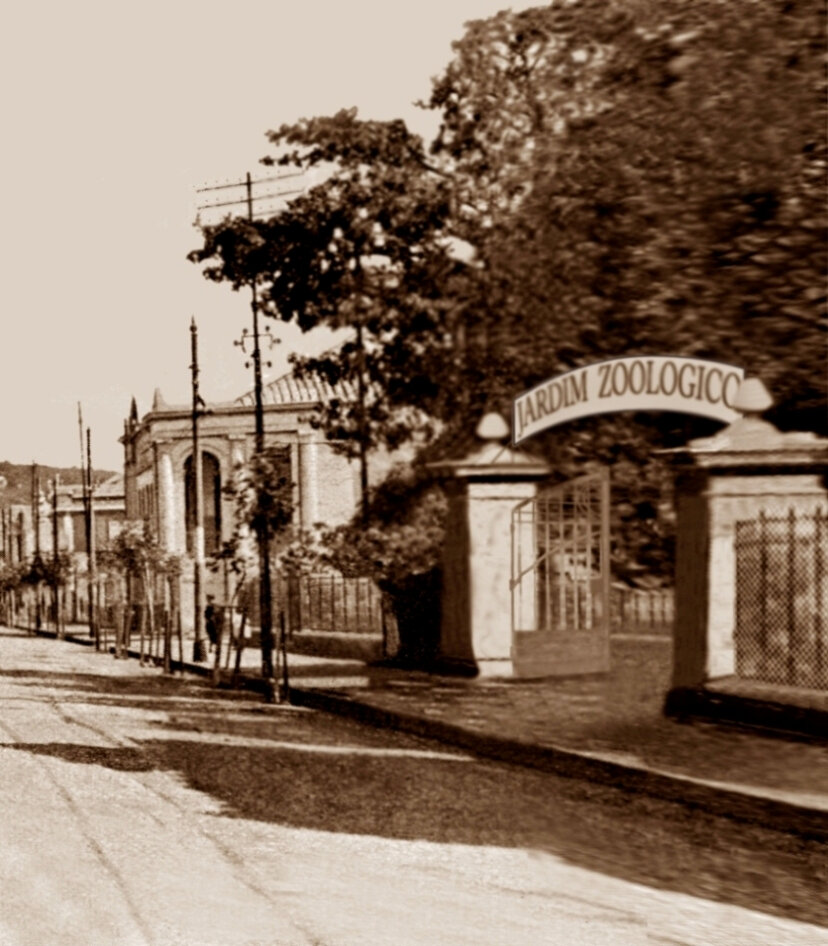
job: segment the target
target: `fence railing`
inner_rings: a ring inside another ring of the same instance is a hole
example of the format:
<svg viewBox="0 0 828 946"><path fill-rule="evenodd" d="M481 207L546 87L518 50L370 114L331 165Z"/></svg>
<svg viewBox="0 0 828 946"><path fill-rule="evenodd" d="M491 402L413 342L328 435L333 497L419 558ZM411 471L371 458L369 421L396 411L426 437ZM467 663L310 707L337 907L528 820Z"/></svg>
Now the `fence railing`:
<svg viewBox="0 0 828 946"><path fill-rule="evenodd" d="M388 599L371 579L326 573L296 576L274 575L274 629L279 627L279 615L283 613L288 641L304 634L343 634L382 639L392 650L396 635L396 621ZM101 647L106 647L119 641L131 647L139 647L143 630L145 655L161 659L172 635L175 660L181 657L181 615L175 604L157 602L151 622L147 605L125 602L122 589L102 584L97 597L97 622ZM674 610L673 588L638 589L614 582L610 590L610 629L612 634L654 634L669 637L672 633ZM33 587L22 590L5 602L6 622L34 630L38 615L43 629L57 630L51 589L43 584L39 589L40 603L36 602L37 590ZM253 584L245 597L246 607L219 604L224 641L233 641L232 647L258 646L258 595ZM87 625L89 621L89 597L86 582L82 579L63 589L60 612L61 624Z"/></svg>
<svg viewBox="0 0 828 946"><path fill-rule="evenodd" d="M289 634L313 631L374 635L381 635L395 619L380 589L368 578L349 578L339 575L323 574L280 580L279 597L285 609ZM674 591L672 587L652 589L636 589L620 583L612 583L610 590L610 609L611 629L613 633L645 633L671 635L674 621Z"/></svg>
<svg viewBox="0 0 828 946"><path fill-rule="evenodd" d="M180 611L173 597L160 595L151 607L146 600L127 602L122 585L104 579L95 584L93 621L90 621L89 585L84 577L79 580L73 578L72 582L59 586L57 600L54 587L45 583L21 587L3 594L0 604L2 622L34 633L38 630L60 634L72 626L76 634L79 626L89 626L89 636L95 639L96 646L106 650L113 646L117 654L130 648L138 649L142 657L166 662L184 659L184 651Z"/></svg>
<svg viewBox="0 0 828 946"><path fill-rule="evenodd" d="M348 577L338 574L311 574L279 578L277 588L277 596L285 612L287 631L290 636L307 632L338 633L377 636L382 636L384 627L389 618L382 593L373 580L367 577Z"/></svg>
<svg viewBox="0 0 828 946"><path fill-rule="evenodd" d="M735 538L736 578L736 612L735 643L736 672L741 678L828 690L828 511L821 509L806 513L792 509L774 515L762 510L756 519L737 522Z"/></svg>
<svg viewBox="0 0 828 946"><path fill-rule="evenodd" d="M671 636L673 631L675 599L674 588L638 589L616 582L611 585L610 594L610 625L612 634L654 634Z"/></svg>

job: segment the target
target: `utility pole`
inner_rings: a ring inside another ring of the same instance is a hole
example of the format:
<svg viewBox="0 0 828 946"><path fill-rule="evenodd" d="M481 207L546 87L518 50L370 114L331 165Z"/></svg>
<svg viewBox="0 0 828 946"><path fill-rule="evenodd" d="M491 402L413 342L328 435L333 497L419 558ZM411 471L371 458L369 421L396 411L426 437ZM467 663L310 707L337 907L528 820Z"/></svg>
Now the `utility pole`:
<svg viewBox="0 0 828 946"><path fill-rule="evenodd" d="M81 405L78 401L78 421L79 429L82 502L84 513L84 525L87 554L87 583L89 636L95 639L96 650L100 648L95 611L95 596L96 566L93 503L92 497L91 450L91 433L88 427L86 431L86 450L84 450L84 432Z"/></svg>
<svg viewBox="0 0 828 946"><path fill-rule="evenodd" d="M55 629L58 637L62 637L62 629L60 601L58 523L58 497L59 475L56 474L52 484L52 558L53 600L55 619Z"/></svg>
<svg viewBox="0 0 828 946"><path fill-rule="evenodd" d="M91 429L86 427L86 472L89 540L88 551L89 573L90 636L94 637L96 650L100 649L101 644L97 609L98 603L97 582L96 539L96 530L94 510L94 488L92 476L91 445Z"/></svg>
<svg viewBox="0 0 828 946"><path fill-rule="evenodd" d="M34 569L37 580L35 584L35 631L40 631L42 627L40 584L40 575L42 562L40 544L40 484L37 464L32 462L32 518L34 537Z"/></svg>
<svg viewBox="0 0 828 946"><path fill-rule="evenodd" d="M257 538L259 547L260 571L259 595L260 615L260 633L262 664L262 673L266 687L266 699L271 702L275 697L275 677L273 660L272 591L270 560L270 524L261 516ZM252 357L254 377L255 421L255 445L257 455L261 458L264 453L264 421L260 339L259 334L259 311L255 275L251 280L251 298L253 341ZM248 171L245 178L248 218L253 221L252 184L251 176Z"/></svg>
<svg viewBox="0 0 828 946"><path fill-rule="evenodd" d="M262 676L265 683L266 699L271 702L286 695L277 692L274 668L274 648L272 586L270 554L270 530L267 521L260 521L257 530L257 541L259 556L259 603ZM250 280L252 320L252 338L245 328L241 339L234 343L245 351L246 340L251 337L252 345L251 359L254 375L255 447L257 456L263 457L265 448L261 344L261 338L259 326L259 308L256 281L254 276ZM223 189L244 187L244 200L230 200L201 206L200 210L246 204L248 221L255 220L252 187L254 183L248 171L244 181L200 189L199 193ZM302 193L302 188L263 195L261 199L272 198L280 199L294 193ZM301 177L301 173L276 176L261 181L280 181L290 177Z"/></svg>
<svg viewBox="0 0 828 946"><path fill-rule="evenodd" d="M194 662L203 662L206 658L206 651L204 639L205 593L203 505L203 474L202 457L199 441L199 420L204 402L199 395L199 367L198 363L197 326L193 316L190 327L191 345L192 410L191 414L192 428L192 455L194 526L192 539L194 562L194 633L193 656Z"/></svg>
<svg viewBox="0 0 828 946"><path fill-rule="evenodd" d="M360 511L363 525L367 527L368 519L368 435L365 406L366 394L365 371L365 353L361 311L358 311L356 330L358 357L358 374L357 379L358 401L359 449L360 477L360 490L361 494Z"/></svg>

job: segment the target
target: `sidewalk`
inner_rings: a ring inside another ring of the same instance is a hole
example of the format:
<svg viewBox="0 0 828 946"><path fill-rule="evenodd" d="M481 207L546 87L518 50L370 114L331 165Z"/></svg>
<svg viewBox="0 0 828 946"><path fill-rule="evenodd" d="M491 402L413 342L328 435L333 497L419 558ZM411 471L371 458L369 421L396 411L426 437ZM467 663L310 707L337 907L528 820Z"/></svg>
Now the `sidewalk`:
<svg viewBox="0 0 828 946"><path fill-rule="evenodd" d="M291 660L291 700L296 704L344 713L376 725L391 727L452 743L491 757L674 800L716 813L828 838L828 746L789 740L704 722L680 723L664 717L662 709L671 667L670 641L664 638L616 637L612 643L612 671L609 675L537 681L470 680L340 662Z"/></svg>
<svg viewBox="0 0 828 946"><path fill-rule="evenodd" d="M289 654L290 700L296 705L344 714L373 725L397 729L460 746L485 756L677 801L704 811L828 839L828 744L809 743L707 722L681 723L663 716L664 695L669 687L672 642L663 636L619 636L612 639L612 671L606 675L528 681L458 678L350 661ZM241 664L244 681L252 687L258 683L259 653L248 649ZM186 664L185 669L203 675L212 673L212 654L206 664ZM89 644L88 632L73 638Z"/></svg>

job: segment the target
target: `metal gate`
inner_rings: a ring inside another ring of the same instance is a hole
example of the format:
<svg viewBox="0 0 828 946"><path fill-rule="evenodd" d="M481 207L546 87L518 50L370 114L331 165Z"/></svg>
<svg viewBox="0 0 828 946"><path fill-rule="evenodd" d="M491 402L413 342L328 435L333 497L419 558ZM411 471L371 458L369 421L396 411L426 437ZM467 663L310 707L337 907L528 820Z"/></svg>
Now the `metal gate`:
<svg viewBox="0 0 828 946"><path fill-rule="evenodd" d="M547 489L521 503L512 511L512 557L511 592L512 600L512 660L515 675L539 676L602 672L609 668L609 472L605 471L586 475Z"/></svg>

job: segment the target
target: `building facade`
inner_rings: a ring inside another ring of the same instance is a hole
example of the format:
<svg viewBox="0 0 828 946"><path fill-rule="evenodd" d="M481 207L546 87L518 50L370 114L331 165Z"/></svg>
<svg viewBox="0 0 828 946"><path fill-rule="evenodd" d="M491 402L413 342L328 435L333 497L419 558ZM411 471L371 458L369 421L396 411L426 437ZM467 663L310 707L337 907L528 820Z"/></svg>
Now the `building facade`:
<svg viewBox="0 0 828 946"><path fill-rule="evenodd" d="M65 485L51 483L48 492L40 491L36 508L31 504L12 504L4 509L0 529L4 559L10 563L30 562L38 552L45 560L56 552L85 557L88 550L87 543L86 509L83 496L83 487L79 484ZM124 480L120 473L94 484L92 502L95 548L99 551L109 549L122 528L125 517Z"/></svg>
<svg viewBox="0 0 828 946"><path fill-rule="evenodd" d="M337 389L288 374L266 385L263 390L263 415L266 447L281 453L292 488L295 523L306 529L319 522L332 526L349 520L360 501L359 465L335 450L324 434L311 425L316 410L327 397L351 398L352 392L344 386ZM150 411L140 418L134 401L124 427L124 488L127 519L150 523L164 551L186 557L192 552L195 521L194 498L192 406L168 404L157 390ZM224 490L236 471L255 454L255 404L251 392L231 402L206 404L199 419L199 447L202 455L205 555L215 554L234 531L233 503Z"/></svg>

